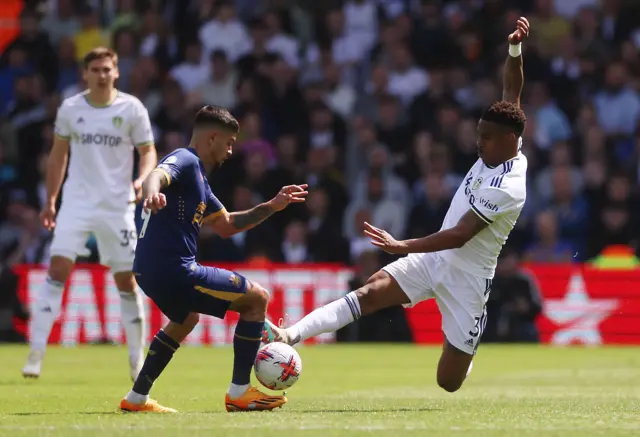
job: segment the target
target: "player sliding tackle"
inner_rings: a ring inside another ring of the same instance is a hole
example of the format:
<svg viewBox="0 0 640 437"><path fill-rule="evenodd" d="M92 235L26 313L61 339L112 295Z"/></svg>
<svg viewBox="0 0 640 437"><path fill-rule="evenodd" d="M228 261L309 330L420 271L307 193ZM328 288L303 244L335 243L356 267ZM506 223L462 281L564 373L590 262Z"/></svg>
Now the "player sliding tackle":
<svg viewBox="0 0 640 437"><path fill-rule="evenodd" d="M250 375L260 344L270 294L259 285L234 272L212 267L204 267L196 262L197 240L202 224L211 225L218 234L225 238L252 228L290 204L304 202L307 193L305 185L286 186L270 201L257 206L248 211L229 213L212 192L206 177L207 172L218 167L231 156L239 127L238 123L226 109L207 105L197 113L191 143L188 148L179 149L165 157L144 182L143 187L144 206L143 219L134 261L134 271L141 287L171 322L155 335L143 366L133 388L120 404L120 410L134 412L175 412L176 410L162 406L148 396L151 388L183 341L199 321L199 313L223 319L227 310L238 312L240 316L233 341L234 355L232 382L225 399L226 411L270 410L286 403L286 397L267 395L250 386Z"/></svg>
<svg viewBox="0 0 640 437"><path fill-rule="evenodd" d="M460 388L469 372L486 322L486 305L499 253L514 226L525 203L527 159L520 151L521 136L525 126L525 116L519 105L520 95L524 82L521 51L521 43L529 34L529 24L525 18L519 18L516 31L508 36L509 52L504 71L503 100L492 104L483 114L478 124L477 148L480 159L473 165L455 194L440 231L424 238L398 241L385 231L367 223L365 232L371 239L373 244L389 253L409 255L386 266L372 276L363 287L311 313L289 328L278 327L267 321L263 338L264 342L279 341L292 344L323 333L335 331L366 314L394 305L412 306L426 299L435 298L440 309L445 340L437 371L437 382L445 391L454 392Z"/></svg>

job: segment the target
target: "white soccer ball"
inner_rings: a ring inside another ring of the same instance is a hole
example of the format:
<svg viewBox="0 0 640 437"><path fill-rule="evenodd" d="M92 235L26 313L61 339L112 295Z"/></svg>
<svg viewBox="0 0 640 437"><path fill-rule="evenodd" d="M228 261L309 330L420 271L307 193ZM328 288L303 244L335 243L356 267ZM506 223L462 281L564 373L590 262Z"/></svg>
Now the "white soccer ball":
<svg viewBox="0 0 640 437"><path fill-rule="evenodd" d="M272 390L283 390L291 387L296 383L300 376L302 368L302 364L301 359L297 351L292 347L284 343L278 342L265 345L260 348L256 357L254 368L256 377L261 384Z"/></svg>

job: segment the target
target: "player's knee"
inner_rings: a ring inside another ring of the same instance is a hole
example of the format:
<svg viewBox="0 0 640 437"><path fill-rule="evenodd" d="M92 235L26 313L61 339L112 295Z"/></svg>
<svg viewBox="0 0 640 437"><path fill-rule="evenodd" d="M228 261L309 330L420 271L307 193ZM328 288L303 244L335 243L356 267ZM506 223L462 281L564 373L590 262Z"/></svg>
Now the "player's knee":
<svg viewBox="0 0 640 437"><path fill-rule="evenodd" d="M393 304L385 299L386 288L384 281L386 278L385 274L381 272L377 272L368 280L366 284L355 291L360 307L360 311L362 315L369 314Z"/></svg>
<svg viewBox="0 0 640 437"><path fill-rule="evenodd" d="M182 324L185 330L188 330L188 332L191 332L199 322L200 315L197 313L192 312L187 316L185 320Z"/></svg>
<svg viewBox="0 0 640 437"><path fill-rule="evenodd" d="M440 372L437 376L437 385L449 393L453 393L457 391L461 388L464 379L457 378L453 378L448 375L441 375Z"/></svg>
<svg viewBox="0 0 640 437"><path fill-rule="evenodd" d="M63 257L55 256L51 258L48 274L51 279L58 282L65 283L68 278L73 267L73 261Z"/></svg>
<svg viewBox="0 0 640 437"><path fill-rule="evenodd" d="M268 291L258 284L252 282L248 283L246 295L249 299L248 300L249 305L252 310L259 311L266 311L270 299L270 295Z"/></svg>
<svg viewBox="0 0 640 437"><path fill-rule="evenodd" d="M119 291L134 292L136 288L136 284L134 276L132 272L118 272L114 274L114 281Z"/></svg>

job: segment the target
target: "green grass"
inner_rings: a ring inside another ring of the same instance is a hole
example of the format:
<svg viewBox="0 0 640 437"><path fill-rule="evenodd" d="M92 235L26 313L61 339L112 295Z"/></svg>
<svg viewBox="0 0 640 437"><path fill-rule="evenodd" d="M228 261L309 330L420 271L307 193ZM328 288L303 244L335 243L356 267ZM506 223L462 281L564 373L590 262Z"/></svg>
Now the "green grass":
<svg viewBox="0 0 640 437"><path fill-rule="evenodd" d="M435 370L440 348L382 345L302 347L303 372L299 382L288 392L289 404L274 412L228 414L223 410L223 399L230 376L232 352L229 348L182 348L151 392L162 403L180 410L178 415L135 415L116 412L119 400L130 389L124 348L103 346L49 350L42 379L35 381L24 381L19 372L27 352L25 347L0 347L0 437L51 436L156 436L161 437L189 436L259 437L320 436L509 436L615 437L640 435L640 350L636 348L563 349L530 347L481 347L472 375L459 392L450 395L435 386Z"/></svg>

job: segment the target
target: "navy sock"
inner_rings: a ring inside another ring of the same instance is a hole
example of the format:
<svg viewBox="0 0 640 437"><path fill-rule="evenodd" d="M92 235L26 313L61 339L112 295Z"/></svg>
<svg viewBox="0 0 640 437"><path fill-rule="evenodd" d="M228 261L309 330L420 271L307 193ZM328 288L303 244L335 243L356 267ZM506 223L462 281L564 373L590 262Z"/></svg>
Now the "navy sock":
<svg viewBox="0 0 640 437"><path fill-rule="evenodd" d="M233 343L234 351L234 361L232 383L238 385L245 385L250 383L250 374L258 351L260 346L264 322L251 322L240 319L236 327Z"/></svg>
<svg viewBox="0 0 640 437"><path fill-rule="evenodd" d="M142 395L148 395L153 384L163 371L171 359L174 353L181 345L171 338L161 329L155 336L150 345L149 350L142 368L134 384L133 389L134 392Z"/></svg>

